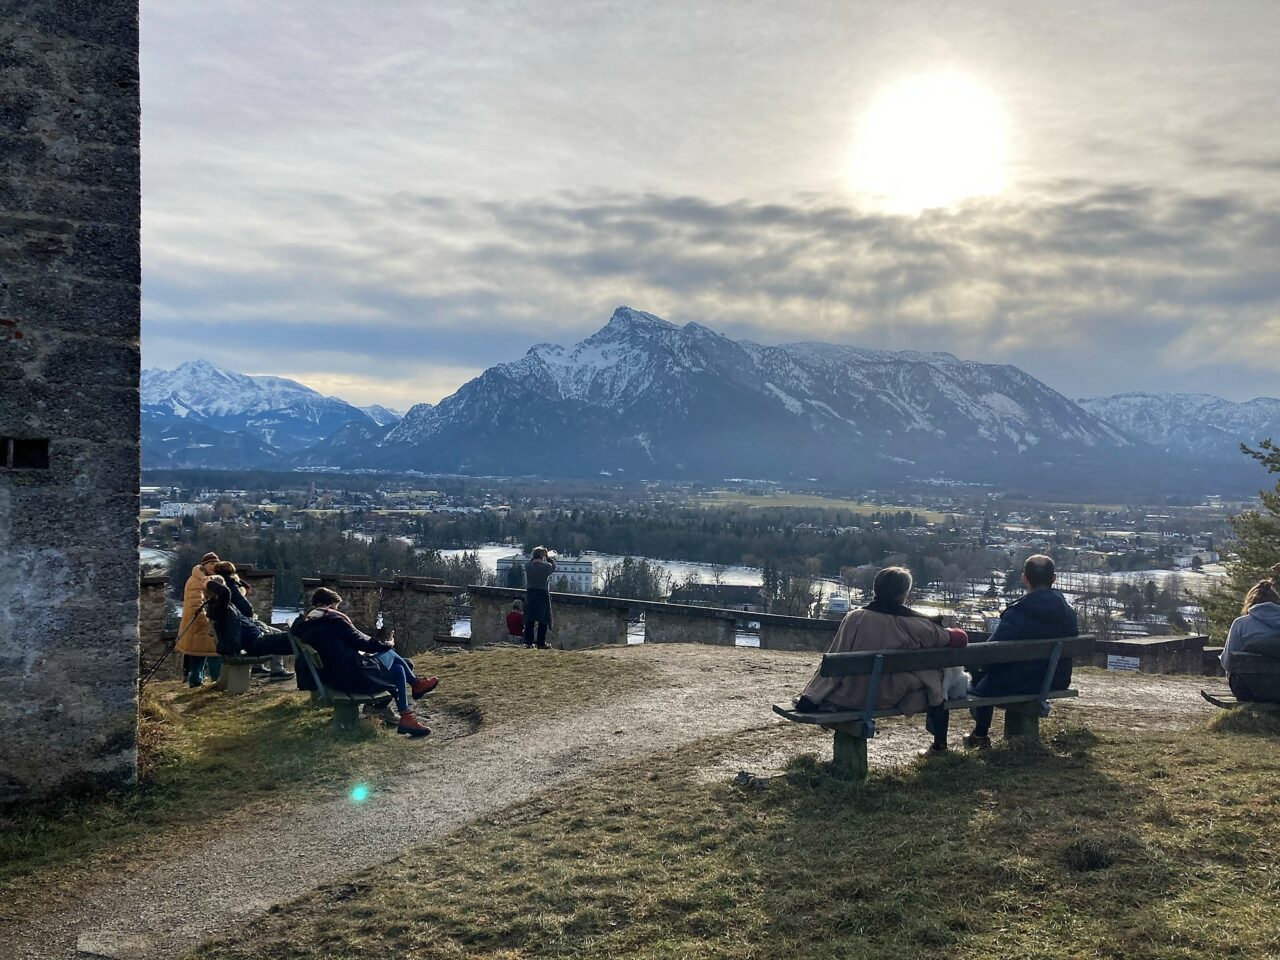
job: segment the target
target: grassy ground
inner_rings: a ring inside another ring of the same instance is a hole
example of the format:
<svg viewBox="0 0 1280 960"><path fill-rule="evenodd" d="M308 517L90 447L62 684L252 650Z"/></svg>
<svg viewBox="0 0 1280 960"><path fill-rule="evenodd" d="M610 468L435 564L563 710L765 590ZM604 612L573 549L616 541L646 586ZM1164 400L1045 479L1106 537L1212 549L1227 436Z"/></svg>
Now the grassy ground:
<svg viewBox="0 0 1280 960"><path fill-rule="evenodd" d="M203 960L380 957L524 960L535 958L934 958L976 956L1059 958L1254 958L1280 955L1280 807L1275 788L1280 769L1277 717L1238 712L1198 730L1153 734L1046 724L1045 744L947 756L852 785L836 782L807 754L762 789L708 781L709 764L722 753L817 742L807 730L772 728L729 741L704 742L672 756L625 765L606 778L551 792L541 802L459 832L447 843L327 888L258 921L232 941L207 944L196 953Z"/></svg>
<svg viewBox="0 0 1280 960"><path fill-rule="evenodd" d="M742 494L729 491L715 491L699 501L699 506L706 507L735 506L762 507L793 507L838 509L864 515L905 511L911 511L922 516L929 522L938 522L946 518L943 514L918 507L873 504L810 494L782 493L767 495Z"/></svg>
<svg viewBox="0 0 1280 960"><path fill-rule="evenodd" d="M175 684L159 684L146 693L140 735L141 780L134 788L66 799L53 805L0 811L0 913L49 909L59 895L92 877L138 861L139 851L160 850L178 844L192 829L208 836L221 819L276 807L298 795L350 782L413 759L431 748L431 740L417 741L368 727L349 735L335 735L329 727L332 711L312 707L306 694L267 684L239 698L227 698L209 685L192 691ZM426 655L416 659L421 671L440 675L441 686L428 702L431 716L447 712L481 724L489 717L513 719L553 709L546 704L576 705L610 695L644 676L645 664L612 658L559 652L538 656L516 648L449 655Z"/></svg>

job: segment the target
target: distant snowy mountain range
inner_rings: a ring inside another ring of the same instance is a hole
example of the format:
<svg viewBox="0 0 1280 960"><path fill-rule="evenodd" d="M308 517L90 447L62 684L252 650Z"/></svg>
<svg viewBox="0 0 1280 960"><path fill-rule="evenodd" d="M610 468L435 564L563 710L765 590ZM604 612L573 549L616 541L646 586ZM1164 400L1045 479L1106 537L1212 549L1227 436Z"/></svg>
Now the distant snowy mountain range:
<svg viewBox="0 0 1280 960"><path fill-rule="evenodd" d="M229 371L203 360L194 360L169 371L156 369L144 370L140 382L142 413L144 467L228 467L291 466L290 456L300 454L344 430L359 428L380 436L399 421L399 414L379 405L360 409L336 397L327 397L296 381L272 376L249 376Z"/></svg>
<svg viewBox="0 0 1280 960"><path fill-rule="evenodd" d="M649 313L620 306L602 329L571 347L541 343L517 361L493 366L436 405L417 404L402 417L381 407L361 409L287 379L238 375L201 360L142 374L144 466L369 468L483 475L589 476L604 473L631 477L714 480L729 476L876 480L902 478L1032 483L1049 473L1057 478L1149 475L1153 464L1178 472L1211 472L1214 460L1239 459L1238 444L1280 434L1280 400L1261 399L1239 404L1209 396L1136 394L1072 401L1014 366L969 362L945 353L891 352L812 342L767 346L730 339L694 322L679 327Z"/></svg>

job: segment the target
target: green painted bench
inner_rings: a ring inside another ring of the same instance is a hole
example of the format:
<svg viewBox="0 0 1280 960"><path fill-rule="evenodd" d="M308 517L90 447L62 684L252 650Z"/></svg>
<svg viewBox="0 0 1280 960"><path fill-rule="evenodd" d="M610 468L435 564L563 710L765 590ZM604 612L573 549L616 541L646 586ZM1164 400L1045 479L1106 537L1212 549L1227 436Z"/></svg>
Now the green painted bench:
<svg viewBox="0 0 1280 960"><path fill-rule="evenodd" d="M332 724L335 731L350 731L356 729L359 721L359 710L362 705L371 705L380 709L392 701L391 694L353 694L327 687L320 679L319 670L323 665L319 653L310 645L300 640L290 631L289 639L294 651L298 668L308 670L315 686L311 693L312 702L319 705L332 707L334 712Z"/></svg>
<svg viewBox="0 0 1280 960"><path fill-rule="evenodd" d="M1094 637L1087 635L1079 637L1036 641L977 643L958 649L948 648L830 653L824 655L819 674L824 677L868 676L869 680L866 704L862 710L802 712L787 704L773 704L773 712L791 722L818 725L834 732L833 757L837 775L861 781L867 776L867 741L876 735L876 719L903 715L902 710L876 710L880 679L886 674L952 667L984 668L995 665L1048 659L1048 664L1039 693L994 697L968 697L944 702L947 711L989 706L1005 710L1005 738L1039 738L1039 718L1048 715L1050 700L1078 697L1076 689L1050 690L1052 678L1061 657L1088 657L1093 651Z"/></svg>

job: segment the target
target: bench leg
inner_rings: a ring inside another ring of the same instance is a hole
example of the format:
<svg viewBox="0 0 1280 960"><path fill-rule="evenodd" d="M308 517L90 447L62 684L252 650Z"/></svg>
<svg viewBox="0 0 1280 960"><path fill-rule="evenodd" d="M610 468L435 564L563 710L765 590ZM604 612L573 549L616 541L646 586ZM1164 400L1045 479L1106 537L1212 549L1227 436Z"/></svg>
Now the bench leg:
<svg viewBox="0 0 1280 960"><path fill-rule="evenodd" d="M867 745L866 737L853 734L837 728L834 732L833 757L834 770L837 776L856 781L865 781L868 772Z"/></svg>
<svg viewBox="0 0 1280 960"><path fill-rule="evenodd" d="M225 684L224 688L227 694L233 696L243 694L249 689L251 680L251 667L246 664L228 664L224 662L219 680L219 684Z"/></svg>
<svg viewBox="0 0 1280 960"><path fill-rule="evenodd" d="M359 720L358 703L338 700L334 704L334 715L332 724L335 731L346 732L352 731L357 728Z"/></svg>
<svg viewBox="0 0 1280 960"><path fill-rule="evenodd" d="M1039 716L1038 705L1033 704L1028 707L1024 706L1007 708L1005 712L1005 739L1023 738L1039 740Z"/></svg>

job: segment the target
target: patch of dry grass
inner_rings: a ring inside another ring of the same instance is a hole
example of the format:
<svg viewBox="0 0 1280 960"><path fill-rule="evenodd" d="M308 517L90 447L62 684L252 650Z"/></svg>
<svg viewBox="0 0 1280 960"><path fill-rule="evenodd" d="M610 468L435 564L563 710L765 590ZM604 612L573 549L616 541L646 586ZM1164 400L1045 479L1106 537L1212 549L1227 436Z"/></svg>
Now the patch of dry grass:
<svg viewBox="0 0 1280 960"><path fill-rule="evenodd" d="M606 776L556 789L535 803L459 831L446 842L317 892L196 953L200 960L270 960L394 956L412 960L574 958L937 958L972 956L1161 960L1280 955L1280 809L1275 790L1280 763L1274 736L1204 731L1157 733L1086 729L1048 722L1045 744L945 756L914 767L876 773L861 786L836 781L814 757L801 755L762 791L702 781L696 772L725 752L804 744L806 731L774 728L730 740L705 741L670 756L627 763Z"/></svg>
<svg viewBox="0 0 1280 960"><path fill-rule="evenodd" d="M145 688L139 726L140 780L132 788L72 796L52 803L0 811L0 916L51 909L60 892L179 844L192 829L207 834L225 817L267 814L314 792L364 778L405 763L431 749L431 740L415 741L367 725L352 734L334 734L329 725L333 711L312 706L307 694L275 685L258 686L242 697L228 698L208 685L195 691L176 684L159 684ZM546 715L611 696L649 676L647 664L606 652L500 650L423 655L415 659L420 671L439 674L442 684L429 702L429 713L450 712L482 723L487 716L514 719Z"/></svg>

